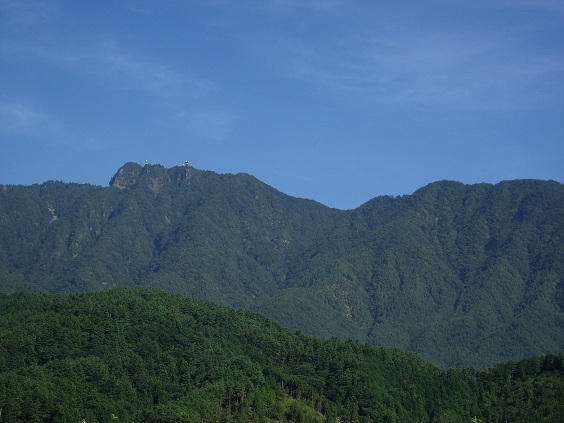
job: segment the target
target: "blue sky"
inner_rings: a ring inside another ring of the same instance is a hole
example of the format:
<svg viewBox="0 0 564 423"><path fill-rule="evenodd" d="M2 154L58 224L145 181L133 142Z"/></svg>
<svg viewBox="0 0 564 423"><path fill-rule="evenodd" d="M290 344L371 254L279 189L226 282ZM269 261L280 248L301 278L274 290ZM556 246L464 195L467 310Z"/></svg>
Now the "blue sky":
<svg viewBox="0 0 564 423"><path fill-rule="evenodd" d="M168 168L188 160L196 168L225 173L249 173L286 194L317 200L329 206L344 209L354 208L375 196L409 194L428 183L445 179L471 183L527 178L564 180L564 3L560 0L471 0L381 1L330 0L148 1L0 0L0 184L30 184L53 180L105 185L125 161L160 163Z"/></svg>

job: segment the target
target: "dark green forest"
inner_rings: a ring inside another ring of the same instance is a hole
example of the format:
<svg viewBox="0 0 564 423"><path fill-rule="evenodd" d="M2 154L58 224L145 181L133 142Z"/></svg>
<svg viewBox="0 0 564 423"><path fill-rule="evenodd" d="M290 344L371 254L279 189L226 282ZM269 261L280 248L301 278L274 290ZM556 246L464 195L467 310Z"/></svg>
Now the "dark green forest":
<svg viewBox="0 0 564 423"><path fill-rule="evenodd" d="M0 185L0 292L21 292L82 293L117 287L147 287L167 290L225 305L257 311L293 330L326 338L335 337L412 351L442 368L487 368L500 362L544 354L556 354L564 350L564 185L553 181L520 180L471 185L450 181L435 182L403 197L378 196L353 210L335 210L310 200L290 197L246 174L219 174L182 165L168 169L161 166L127 163L116 174L107 187L51 181L30 186Z"/></svg>
<svg viewBox="0 0 564 423"><path fill-rule="evenodd" d="M32 293L0 294L0 422L7 422L309 422L561 422L564 418L564 354L540 356L502 364L490 370L454 369L446 371L425 362L415 355L395 349L370 346L354 340L322 339L290 331L257 313L218 305L159 290L122 288L67 295Z"/></svg>

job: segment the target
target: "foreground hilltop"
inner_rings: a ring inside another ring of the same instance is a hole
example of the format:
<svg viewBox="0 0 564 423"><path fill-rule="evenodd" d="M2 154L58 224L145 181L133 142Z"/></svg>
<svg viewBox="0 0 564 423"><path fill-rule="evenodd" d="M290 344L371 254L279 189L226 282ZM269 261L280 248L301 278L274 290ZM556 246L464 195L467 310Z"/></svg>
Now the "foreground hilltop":
<svg viewBox="0 0 564 423"><path fill-rule="evenodd" d="M314 201L287 196L247 174L223 175L186 166L170 167L127 163L113 177L109 187L50 182L31 186L3 186L0 192L0 289L6 292L37 290L58 293L93 291L106 288L140 286L165 289L227 305L259 311L292 329L325 337L352 338L417 352L440 366L484 368L495 363L536 354L561 352L564 348L564 185L552 181L520 180L489 184L466 185L450 181L435 182L405 197L375 197L353 211L331 209Z"/></svg>
<svg viewBox="0 0 564 423"><path fill-rule="evenodd" d="M113 289L100 292L65 296L49 294L0 294L0 406L3 421L78 421L177 422L368 422L377 421L420 422L469 422L474 418L490 422L560 422L564 416L564 405L561 400L564 389L564 355L538 357L501 365L489 371L453 370L446 372L424 362L415 355L389 349L372 347L354 341L324 340L293 333L258 314L232 309L166 292L143 289Z"/></svg>

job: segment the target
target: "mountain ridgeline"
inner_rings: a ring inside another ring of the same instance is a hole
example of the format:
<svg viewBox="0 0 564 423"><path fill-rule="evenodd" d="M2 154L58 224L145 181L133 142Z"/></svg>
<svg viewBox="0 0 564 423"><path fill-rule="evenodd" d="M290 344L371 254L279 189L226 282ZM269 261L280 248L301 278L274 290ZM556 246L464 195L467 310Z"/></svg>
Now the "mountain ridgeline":
<svg viewBox="0 0 564 423"><path fill-rule="evenodd" d="M314 201L290 197L246 174L224 175L183 165L167 169L160 165L125 164L112 178L109 187L53 182L33 186L0 186L0 290L6 292L35 291L62 293L94 291L114 287L144 287L168 290L230 306L258 311L293 330L324 337L351 338L415 352L439 366L484 368L506 360L564 350L564 185L553 181L521 180L471 185L448 181L435 182L408 196L375 198L353 210L332 209Z"/></svg>

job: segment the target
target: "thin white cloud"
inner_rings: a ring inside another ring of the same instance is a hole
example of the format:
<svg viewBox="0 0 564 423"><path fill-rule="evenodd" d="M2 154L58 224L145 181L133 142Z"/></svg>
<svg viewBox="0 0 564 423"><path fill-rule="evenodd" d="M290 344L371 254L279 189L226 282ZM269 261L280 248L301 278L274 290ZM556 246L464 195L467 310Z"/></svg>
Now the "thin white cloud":
<svg viewBox="0 0 564 423"><path fill-rule="evenodd" d="M134 90L150 92L157 95L168 96L173 95L179 91L190 91L194 97L202 93L217 89L217 85L208 80L192 76L185 72L181 73L164 64L145 59L136 54L120 42L119 37L105 36L102 40L77 42L70 40L51 39L28 41L16 41L8 40L0 41L0 60L11 62L34 63L40 65L54 66L81 75L92 75L101 83L113 89L120 90Z"/></svg>
<svg viewBox="0 0 564 423"><path fill-rule="evenodd" d="M123 51L110 42L92 47L88 52L71 55L69 60L74 61L77 66L84 67L91 72L103 77L105 81L110 81L114 88L143 90L159 94L168 95L172 93L170 88L188 82L186 78L163 65L145 60Z"/></svg>
<svg viewBox="0 0 564 423"><path fill-rule="evenodd" d="M15 142L15 140L22 139L36 143L43 143L55 146L63 146L77 150L90 150L99 148L99 143L90 136L81 136L73 131L59 118L38 108L19 103L0 102L0 135Z"/></svg>
<svg viewBox="0 0 564 423"><path fill-rule="evenodd" d="M56 118L40 110L20 104L0 103L0 132L6 135L12 136L39 137L49 138L59 134L62 130L62 125Z"/></svg>
<svg viewBox="0 0 564 423"><path fill-rule="evenodd" d="M135 13L143 15L151 15L154 13L152 8L144 7L132 7L130 10Z"/></svg>
<svg viewBox="0 0 564 423"><path fill-rule="evenodd" d="M262 7L268 7L274 11L284 9L289 9L304 8L321 11L322 12L331 12L340 10L348 2L341 0L270 0L262 3Z"/></svg>
<svg viewBox="0 0 564 423"><path fill-rule="evenodd" d="M543 86L547 78L564 80L564 57L531 51L523 52L518 45L527 35L527 28L502 28L488 31L484 30L454 33L423 34L394 32L358 39L343 40L339 43L327 44L317 44L298 43L294 40L285 40L274 43L277 54L270 56L277 68L285 71L287 76L307 81L337 95L354 95L357 100L386 105L399 105L434 110L495 110L521 108L541 105L548 98L563 90L562 83L549 89Z"/></svg>
<svg viewBox="0 0 564 423"><path fill-rule="evenodd" d="M98 85L110 91L136 91L149 94L156 97L152 104L155 113L161 113L168 108L169 115L178 110L195 107L195 103L219 89L218 85L207 79L193 76L188 71L146 58L137 46L132 46L131 39L111 34L97 35L95 40L90 37L66 39L51 32L47 37L31 40L16 35L10 38L0 39L0 67L3 62L13 67L23 65L39 73L57 73L60 81L70 78L87 79L86 90L96 89ZM82 131L73 129L73 124L22 102L5 100L0 105L0 133L14 137L25 137L36 142L47 140L52 143L61 144L79 148L96 148L98 143L90 134L84 138L79 135ZM227 130L227 118L218 113L200 112L196 117L192 117L191 128L196 128L198 133L214 139L223 139ZM41 105L41 100L37 97L36 103Z"/></svg>
<svg viewBox="0 0 564 423"><path fill-rule="evenodd" d="M57 15L57 8L54 2L47 2L39 0L0 0L0 16L5 25L11 29L15 29L19 28L24 29L30 26L50 21Z"/></svg>
<svg viewBox="0 0 564 423"><path fill-rule="evenodd" d="M433 0L433 3L442 4L446 6L453 6L470 9L481 9L504 8L509 12L509 8L522 8L542 10L542 9L557 12L559 13L564 12L564 3L560 0L475 0L471 1L463 0Z"/></svg>
<svg viewBox="0 0 564 423"><path fill-rule="evenodd" d="M220 141L226 139L228 135L231 122L233 118L231 114L223 111L202 110L198 110L178 112L175 116L175 120L186 131L194 136Z"/></svg>
<svg viewBox="0 0 564 423"><path fill-rule="evenodd" d="M0 41L0 59L9 63L19 63L53 66L82 75L93 75L103 82L117 89L133 89L168 95L172 92L171 87L181 84L189 84L192 88L206 86L206 81L180 74L165 64L155 62L143 57L129 46L131 40L112 34L99 34L94 37L86 35L78 37L59 34L55 29L56 18L58 14L57 2L48 2L40 0L0 0L0 24L4 23L7 30ZM46 24L43 32L26 30L28 26L42 24Z"/></svg>

